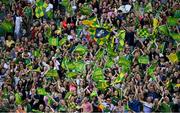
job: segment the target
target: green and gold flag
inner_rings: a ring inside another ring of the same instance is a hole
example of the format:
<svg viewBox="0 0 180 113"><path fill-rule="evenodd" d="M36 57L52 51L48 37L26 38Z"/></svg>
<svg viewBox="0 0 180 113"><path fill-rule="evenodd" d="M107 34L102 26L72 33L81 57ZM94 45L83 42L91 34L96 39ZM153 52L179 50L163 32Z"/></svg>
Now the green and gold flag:
<svg viewBox="0 0 180 113"><path fill-rule="evenodd" d="M147 2L149 3L145 6L144 10L147 14L148 13L152 12L152 6L151 2Z"/></svg>
<svg viewBox="0 0 180 113"><path fill-rule="evenodd" d="M45 89L46 88L37 88L37 94L45 96L47 95L47 93Z"/></svg>
<svg viewBox="0 0 180 113"><path fill-rule="evenodd" d="M5 20L0 24L0 28L4 30L3 31L7 33L7 32L12 33L13 31L13 23L11 21Z"/></svg>
<svg viewBox="0 0 180 113"><path fill-rule="evenodd" d="M174 63L179 62L178 58L177 53L171 53L171 54L167 56L170 62Z"/></svg>
<svg viewBox="0 0 180 113"><path fill-rule="evenodd" d="M105 68L111 68L114 64L113 60L110 58L108 58L105 65Z"/></svg>
<svg viewBox="0 0 180 113"><path fill-rule="evenodd" d="M165 25L161 25L160 27L159 25L159 30L161 34L163 34L167 36L169 36L169 30L167 26Z"/></svg>
<svg viewBox="0 0 180 113"><path fill-rule="evenodd" d="M137 32L138 36L142 38L146 38L150 36L150 34L147 28L143 28L145 29L138 29Z"/></svg>
<svg viewBox="0 0 180 113"><path fill-rule="evenodd" d="M122 82L125 78L125 73L123 72L121 72L116 78L114 82L115 84L118 83Z"/></svg>
<svg viewBox="0 0 180 113"><path fill-rule="evenodd" d="M95 55L97 60L99 60L103 57L104 53L105 52L101 49L97 51L96 55Z"/></svg>
<svg viewBox="0 0 180 113"><path fill-rule="evenodd" d="M170 33L170 35L174 40L179 41L180 41L180 34L178 33Z"/></svg>
<svg viewBox="0 0 180 113"><path fill-rule="evenodd" d="M139 56L138 61L140 64L149 64L149 57L147 56Z"/></svg>
<svg viewBox="0 0 180 113"><path fill-rule="evenodd" d="M80 53L78 54L83 55L87 52L87 48L85 46L81 45L77 45L75 49L74 50L75 53Z"/></svg>
<svg viewBox="0 0 180 113"><path fill-rule="evenodd" d="M93 73L92 75L92 79L97 82L97 81L102 80L104 80L103 70L100 68L96 68Z"/></svg>
<svg viewBox="0 0 180 113"><path fill-rule="evenodd" d="M170 17L168 17L167 20L167 24L170 26L175 26L179 25L179 22L178 18Z"/></svg>
<svg viewBox="0 0 180 113"><path fill-rule="evenodd" d="M15 101L16 105L18 105L22 104L23 101L21 95L19 93L15 93Z"/></svg>
<svg viewBox="0 0 180 113"><path fill-rule="evenodd" d="M119 65L123 66L130 67L131 63L129 60L124 57L120 57L119 62L118 61Z"/></svg>
<svg viewBox="0 0 180 113"><path fill-rule="evenodd" d="M100 90L105 90L108 86L107 81L105 80L99 80L97 83L96 87Z"/></svg>
<svg viewBox="0 0 180 113"><path fill-rule="evenodd" d="M67 72L66 74L67 78L76 78L76 76L80 73L76 72Z"/></svg>
<svg viewBox="0 0 180 113"><path fill-rule="evenodd" d="M55 46L59 46L59 38L51 37L49 39L49 45Z"/></svg>
<svg viewBox="0 0 180 113"><path fill-rule="evenodd" d="M75 67L75 71L79 72L83 72L85 69L85 63L82 61L77 61L79 62L74 62Z"/></svg>
<svg viewBox="0 0 180 113"><path fill-rule="evenodd" d="M53 69L50 69L46 74L45 76L50 77L58 78L58 74L57 70Z"/></svg>
<svg viewBox="0 0 180 113"><path fill-rule="evenodd" d="M62 38L59 42L60 47L61 46L65 44L67 40L67 37Z"/></svg>
<svg viewBox="0 0 180 113"><path fill-rule="evenodd" d="M92 10L88 5L84 4L80 9L81 14L84 15L90 15L92 12Z"/></svg>

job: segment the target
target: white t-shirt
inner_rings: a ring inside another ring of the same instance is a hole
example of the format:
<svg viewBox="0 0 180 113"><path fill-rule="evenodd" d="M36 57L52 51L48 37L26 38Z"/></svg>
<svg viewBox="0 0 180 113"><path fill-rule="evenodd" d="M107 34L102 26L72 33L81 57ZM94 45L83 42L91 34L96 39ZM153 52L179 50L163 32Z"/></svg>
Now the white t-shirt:
<svg viewBox="0 0 180 113"><path fill-rule="evenodd" d="M22 17L21 16L17 16L15 20L15 33L19 33L20 31L21 24L22 20Z"/></svg>
<svg viewBox="0 0 180 113"><path fill-rule="evenodd" d="M46 7L46 12L47 12L52 9L53 9L53 5L50 3L49 2L47 9Z"/></svg>

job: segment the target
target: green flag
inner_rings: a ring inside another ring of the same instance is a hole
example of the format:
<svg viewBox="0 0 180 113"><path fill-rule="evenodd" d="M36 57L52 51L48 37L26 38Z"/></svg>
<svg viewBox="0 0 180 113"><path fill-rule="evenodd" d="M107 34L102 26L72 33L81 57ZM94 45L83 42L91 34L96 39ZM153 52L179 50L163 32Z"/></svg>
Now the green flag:
<svg viewBox="0 0 180 113"><path fill-rule="evenodd" d="M46 88L37 88L37 94L46 96L47 94L46 90L44 89Z"/></svg>
<svg viewBox="0 0 180 113"><path fill-rule="evenodd" d="M57 70L53 69L50 69L46 74L45 76L49 77L53 77L58 78L58 74Z"/></svg>
<svg viewBox="0 0 180 113"><path fill-rule="evenodd" d="M138 61L140 64L149 64L149 57L147 56L139 56Z"/></svg>
<svg viewBox="0 0 180 113"><path fill-rule="evenodd" d="M99 60L103 57L104 53L105 52L101 49L97 51L99 52L96 53L96 59Z"/></svg>
<svg viewBox="0 0 180 113"><path fill-rule="evenodd" d="M78 36L76 37L80 38L81 31L83 30L83 26L81 25L80 25L76 27L76 32Z"/></svg>
<svg viewBox="0 0 180 113"><path fill-rule="evenodd" d="M131 62L127 59L124 57L120 57L119 62L118 61L119 65L120 65L124 66L129 67Z"/></svg>
<svg viewBox="0 0 180 113"><path fill-rule="evenodd" d="M100 68L96 68L93 73L92 75L92 79L97 82L97 81L102 80L104 80L103 70Z"/></svg>
<svg viewBox="0 0 180 113"><path fill-rule="evenodd" d="M85 46L81 45L77 45L75 49L74 50L75 53L80 53L78 54L83 55L87 52L87 48Z"/></svg>
<svg viewBox="0 0 180 113"><path fill-rule="evenodd" d="M114 83L118 83L122 82L125 78L125 73L123 72L121 72L116 78L114 82Z"/></svg>
<svg viewBox="0 0 180 113"><path fill-rule="evenodd" d="M64 99L68 99L74 94L71 92L67 92L64 98Z"/></svg>
<svg viewBox="0 0 180 113"><path fill-rule="evenodd" d="M107 52L109 56L114 57L116 57L118 54L115 52L114 51L110 44L108 44Z"/></svg>
<svg viewBox="0 0 180 113"><path fill-rule="evenodd" d="M105 90L108 86L107 81L105 80L99 80L97 83L96 87L100 90Z"/></svg>
<svg viewBox="0 0 180 113"><path fill-rule="evenodd" d="M51 20L53 17L53 11L51 10L47 12L46 11L47 18Z"/></svg>
<svg viewBox="0 0 180 113"><path fill-rule="evenodd" d="M167 24L170 26L175 26L179 25L179 23L178 18L170 17L168 17L167 20Z"/></svg>
<svg viewBox="0 0 180 113"><path fill-rule="evenodd" d="M48 26L45 31L44 34L46 39L47 38L51 37L52 32L51 27Z"/></svg>
<svg viewBox="0 0 180 113"><path fill-rule="evenodd" d="M154 72L156 68L156 65L154 64L150 66L147 70L147 74L149 75L153 75Z"/></svg>
<svg viewBox="0 0 180 113"><path fill-rule="evenodd" d="M73 12L71 4L69 0L62 0L61 3L61 5L65 7L66 11L70 14L72 14L72 10Z"/></svg>
<svg viewBox="0 0 180 113"><path fill-rule="evenodd" d="M51 37L50 37L48 41L49 41L49 45L55 46L59 46L59 38Z"/></svg>
<svg viewBox="0 0 180 113"><path fill-rule="evenodd" d="M176 10L174 16L176 18L180 18L180 10Z"/></svg>
<svg viewBox="0 0 180 113"><path fill-rule="evenodd" d="M74 62L75 68L76 71L79 72L83 72L85 69L85 63L82 61L77 61L79 62Z"/></svg>
<svg viewBox="0 0 180 113"><path fill-rule="evenodd" d="M174 40L179 41L180 41L180 34L178 33L170 33L170 35Z"/></svg>
<svg viewBox="0 0 180 113"><path fill-rule="evenodd" d="M28 6L27 6L25 7L24 7L23 11L25 15L25 16L30 17L32 17L32 8Z"/></svg>
<svg viewBox="0 0 180 113"><path fill-rule="evenodd" d="M80 9L81 14L86 15L90 15L92 12L92 10L88 5L84 4Z"/></svg>
<svg viewBox="0 0 180 113"><path fill-rule="evenodd" d="M22 104L22 98L20 94L19 93L15 93L15 103L18 105Z"/></svg>
<svg viewBox="0 0 180 113"><path fill-rule="evenodd" d="M2 25L0 25L2 29L6 32L11 32L9 33L13 32L13 26L12 22L8 21L9 20L5 20L0 24Z"/></svg>
<svg viewBox="0 0 180 113"><path fill-rule="evenodd" d="M44 12L42 7L36 7L35 12L36 17L39 18L43 17L44 16Z"/></svg>
<svg viewBox="0 0 180 113"><path fill-rule="evenodd" d="M67 57L64 57L62 61L61 65L63 69L66 69L67 64L66 64L68 61Z"/></svg>
<svg viewBox="0 0 180 113"><path fill-rule="evenodd" d="M60 46L64 45L66 43L67 39L66 37L65 37L61 39L59 43Z"/></svg>
<svg viewBox="0 0 180 113"><path fill-rule="evenodd" d="M144 11L147 13L152 12L152 6L151 2L147 2L149 3L145 6Z"/></svg>
<svg viewBox="0 0 180 113"><path fill-rule="evenodd" d="M69 61L70 62L66 62L66 68L69 70L74 70L76 66L75 66L73 62Z"/></svg>
<svg viewBox="0 0 180 113"><path fill-rule="evenodd" d="M147 28L143 28L145 29L138 29L137 32L138 36L142 38L146 38L150 36L150 34Z"/></svg>
<svg viewBox="0 0 180 113"><path fill-rule="evenodd" d="M161 34L163 34L167 36L169 35L169 31L167 26L165 25L161 25L160 27L159 25L159 30Z"/></svg>
<svg viewBox="0 0 180 113"><path fill-rule="evenodd" d="M97 92L95 91L93 91L90 95L91 98L94 97L98 96Z"/></svg>
<svg viewBox="0 0 180 113"><path fill-rule="evenodd" d="M68 78L76 78L76 76L80 73L76 72L67 72L66 75Z"/></svg>
<svg viewBox="0 0 180 113"><path fill-rule="evenodd" d="M34 50L32 54L33 54L34 57L38 57L38 59L41 55L41 51L38 49L36 50Z"/></svg>
<svg viewBox="0 0 180 113"><path fill-rule="evenodd" d="M105 65L106 68L111 68L114 64L113 60L110 58L108 58Z"/></svg>

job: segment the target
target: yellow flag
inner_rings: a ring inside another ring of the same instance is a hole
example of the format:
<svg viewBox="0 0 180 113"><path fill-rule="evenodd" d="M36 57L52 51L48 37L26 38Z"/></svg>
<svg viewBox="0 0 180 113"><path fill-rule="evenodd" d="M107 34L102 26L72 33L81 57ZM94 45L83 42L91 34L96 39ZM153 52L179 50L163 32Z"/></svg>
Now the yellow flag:
<svg viewBox="0 0 180 113"><path fill-rule="evenodd" d="M159 25L158 19L154 18L153 21L153 29L157 28Z"/></svg>
<svg viewBox="0 0 180 113"><path fill-rule="evenodd" d="M169 61L173 63L178 62L178 58L176 53L171 53L168 57L168 59L171 60Z"/></svg>
<svg viewBox="0 0 180 113"><path fill-rule="evenodd" d="M175 87L180 87L180 84L176 84Z"/></svg>
<svg viewBox="0 0 180 113"><path fill-rule="evenodd" d="M93 22L93 21L88 20L84 20L83 19L82 24L90 26L92 26Z"/></svg>

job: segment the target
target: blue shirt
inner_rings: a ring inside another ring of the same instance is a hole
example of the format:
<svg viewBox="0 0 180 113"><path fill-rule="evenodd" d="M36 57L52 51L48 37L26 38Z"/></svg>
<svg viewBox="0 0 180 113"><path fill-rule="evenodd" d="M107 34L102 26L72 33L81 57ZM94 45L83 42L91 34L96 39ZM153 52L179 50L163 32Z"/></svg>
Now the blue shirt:
<svg viewBox="0 0 180 113"><path fill-rule="evenodd" d="M141 104L139 100L134 99L128 103L130 109L136 112L140 112Z"/></svg>

